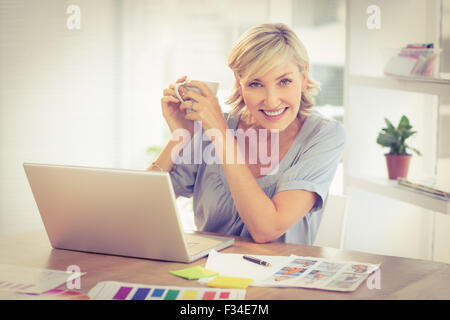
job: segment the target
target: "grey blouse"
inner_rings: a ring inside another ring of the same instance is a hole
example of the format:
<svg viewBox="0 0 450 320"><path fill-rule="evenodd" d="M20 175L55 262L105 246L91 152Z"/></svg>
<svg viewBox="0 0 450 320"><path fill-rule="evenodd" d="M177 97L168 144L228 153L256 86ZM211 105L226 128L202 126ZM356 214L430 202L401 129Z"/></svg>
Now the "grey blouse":
<svg viewBox="0 0 450 320"><path fill-rule="evenodd" d="M285 155L281 160L275 173L257 178L258 183L268 197L272 198L276 193L287 190L304 190L315 192L319 197L310 212L290 228L276 241L301 244L312 245L316 236L320 224L330 185L343 152L346 138L344 128L339 122L326 118L315 110L305 121L302 127ZM201 156L212 149L211 141L203 137L203 133L200 129L194 136L184 150L193 150L188 157L180 155L177 162L182 162L175 166L170 175L176 196L193 197L195 221L198 230L247 237L251 236L236 209L221 164L208 162ZM236 130L241 115L232 116L225 114L229 128Z"/></svg>

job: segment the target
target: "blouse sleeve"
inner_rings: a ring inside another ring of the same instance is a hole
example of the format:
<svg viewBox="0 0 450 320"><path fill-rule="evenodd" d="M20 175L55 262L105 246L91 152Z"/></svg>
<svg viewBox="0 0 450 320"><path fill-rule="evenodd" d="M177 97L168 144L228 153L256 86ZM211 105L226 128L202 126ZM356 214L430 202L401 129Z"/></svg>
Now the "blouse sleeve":
<svg viewBox="0 0 450 320"><path fill-rule="evenodd" d="M320 210L325 201L338 164L343 154L346 138L343 126L338 121L331 121L324 126L314 135L294 161L292 166L283 173L277 184L275 193L288 190L305 190L316 193L319 197L310 212Z"/></svg>
<svg viewBox="0 0 450 320"><path fill-rule="evenodd" d="M203 162L203 152L208 143L203 141L203 136L204 132L202 127L197 121L194 125L195 134L185 147L178 157L174 169L171 171L170 176L176 197L181 196L189 198L193 196L195 184L197 179L197 175L200 167ZM233 119L234 118L230 118L228 113L224 113L224 116L227 120L229 126Z"/></svg>
<svg viewBox="0 0 450 320"><path fill-rule="evenodd" d="M196 132L188 144L184 148L178 157L173 169L170 173L171 180L176 197L181 196L189 198L192 197L199 167L201 160L201 155L202 137L202 131Z"/></svg>

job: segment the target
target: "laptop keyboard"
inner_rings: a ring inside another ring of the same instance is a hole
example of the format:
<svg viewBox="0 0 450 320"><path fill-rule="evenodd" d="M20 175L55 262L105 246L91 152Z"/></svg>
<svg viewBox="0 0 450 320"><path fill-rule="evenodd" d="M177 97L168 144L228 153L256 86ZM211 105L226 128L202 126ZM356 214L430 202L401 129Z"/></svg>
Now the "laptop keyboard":
<svg viewBox="0 0 450 320"><path fill-rule="evenodd" d="M195 234L186 233L185 238L187 243L189 254L192 255L196 254L202 251L207 250L221 243L219 240L206 236Z"/></svg>
<svg viewBox="0 0 450 320"><path fill-rule="evenodd" d="M200 243L198 242L188 241L187 244L189 249L194 247L198 245L200 245Z"/></svg>

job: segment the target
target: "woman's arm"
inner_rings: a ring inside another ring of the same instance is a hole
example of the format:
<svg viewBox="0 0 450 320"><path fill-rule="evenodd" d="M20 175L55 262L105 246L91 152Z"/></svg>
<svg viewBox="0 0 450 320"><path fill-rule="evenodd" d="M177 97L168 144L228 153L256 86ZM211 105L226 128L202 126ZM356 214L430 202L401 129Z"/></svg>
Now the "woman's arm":
<svg viewBox="0 0 450 320"><path fill-rule="evenodd" d="M164 89L162 98L161 99L161 105L163 116L172 134L172 139L167 144L157 159L147 169L147 171L161 171L170 172L174 165L174 160L181 150L189 141L193 134L194 129L194 125L193 121L185 119L185 111L180 108L181 103L177 97L174 90L176 84L186 80L186 75L177 80L175 84L169 84L168 88ZM182 145L176 141L176 136L183 137ZM177 150L174 148L180 148Z"/></svg>
<svg viewBox="0 0 450 320"><path fill-rule="evenodd" d="M237 210L255 242L263 243L273 241L280 237L293 225L306 215L311 209L315 203L318 197L316 193L304 190L291 190L279 192L271 199L267 196L257 182L255 178L247 165L238 163L237 158L243 156L235 138L228 130L222 130L223 137L227 137L221 142L219 138L214 140L216 150L223 150L217 154L223 162L222 166ZM225 143L226 139L233 139L235 143ZM234 161L226 161L226 159L230 159L230 155L234 155Z"/></svg>
<svg viewBox="0 0 450 320"><path fill-rule="evenodd" d="M173 140L169 140L169 141L157 158L147 169L147 171L160 171L169 172L173 169L174 165L173 158L172 160L172 155L174 148L178 147L179 143L179 142Z"/></svg>

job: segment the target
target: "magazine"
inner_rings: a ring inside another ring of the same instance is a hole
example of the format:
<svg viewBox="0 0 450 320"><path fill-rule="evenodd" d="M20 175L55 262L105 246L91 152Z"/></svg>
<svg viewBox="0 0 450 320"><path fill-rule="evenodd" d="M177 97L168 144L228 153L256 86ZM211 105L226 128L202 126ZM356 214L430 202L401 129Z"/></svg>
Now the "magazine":
<svg viewBox="0 0 450 320"><path fill-rule="evenodd" d="M379 268L379 264L371 264L358 262L338 261L334 261L320 258L296 256L292 256L292 259L285 265L268 278L260 283L261 285L270 286L302 287L335 291L355 291L363 281L367 279L370 274Z"/></svg>
<svg viewBox="0 0 450 320"><path fill-rule="evenodd" d="M398 178L397 180L399 185L431 196L434 197L444 200L450 200L450 193L443 190L437 188L436 186L422 182L415 182L402 178Z"/></svg>

